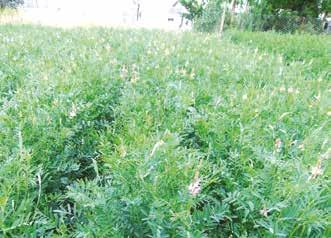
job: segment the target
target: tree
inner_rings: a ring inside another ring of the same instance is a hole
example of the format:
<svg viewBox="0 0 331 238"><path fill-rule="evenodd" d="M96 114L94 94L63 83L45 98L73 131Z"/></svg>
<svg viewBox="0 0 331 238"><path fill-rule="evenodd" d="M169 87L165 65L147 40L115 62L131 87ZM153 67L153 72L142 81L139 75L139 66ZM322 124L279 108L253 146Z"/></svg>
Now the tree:
<svg viewBox="0 0 331 238"><path fill-rule="evenodd" d="M310 30L304 27L309 27L313 30L319 31L321 24L321 20L323 21L331 11L331 0L199 0L178 0L187 10L189 12L183 16L188 19L194 21L194 27L199 31L214 31L218 29L218 26L227 25L233 25L234 20L239 19L239 25L254 30L269 30L273 29L277 31L288 32L295 32L298 28ZM242 8L249 9L249 12L243 14L239 17L235 18L234 11L238 5ZM223 18L220 16L225 16L224 12L230 13L223 7L232 8L232 12L231 17ZM249 8L245 7L249 4Z"/></svg>
<svg viewBox="0 0 331 238"><path fill-rule="evenodd" d="M318 17L319 13L319 2L315 0L269 0L272 9L275 10L284 9L288 10L295 11L297 12L299 16L306 17L310 16L317 17Z"/></svg>
<svg viewBox="0 0 331 238"><path fill-rule="evenodd" d="M7 7L11 8L15 8L24 3L24 0L0 0L0 8L4 8Z"/></svg>
<svg viewBox="0 0 331 238"><path fill-rule="evenodd" d="M304 17L313 17L317 18L321 13L325 12L329 12L331 9L331 0L266 0L262 1L258 0L249 0L251 6L255 7L258 6L262 6L264 11L270 11L273 15L277 12L282 9L284 10L288 10L297 12L299 16Z"/></svg>
<svg viewBox="0 0 331 238"><path fill-rule="evenodd" d="M326 12L326 15L331 12L331 0L322 0L321 5L321 9L325 14Z"/></svg>
<svg viewBox="0 0 331 238"><path fill-rule="evenodd" d="M182 16L187 19L192 20L196 18L201 17L201 16L203 12L204 7L206 3L206 1L192 0L179 0L180 3L187 9L188 13L186 13Z"/></svg>

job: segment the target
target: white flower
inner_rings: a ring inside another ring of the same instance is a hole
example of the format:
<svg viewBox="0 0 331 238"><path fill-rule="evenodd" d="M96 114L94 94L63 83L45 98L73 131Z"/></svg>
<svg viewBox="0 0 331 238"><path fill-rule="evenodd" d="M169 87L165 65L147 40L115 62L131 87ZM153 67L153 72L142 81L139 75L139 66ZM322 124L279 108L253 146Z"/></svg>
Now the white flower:
<svg viewBox="0 0 331 238"><path fill-rule="evenodd" d="M296 140L292 141L291 144L292 146L296 145L298 141Z"/></svg>
<svg viewBox="0 0 331 238"><path fill-rule="evenodd" d="M290 87L288 89L288 93L294 93L294 88Z"/></svg>
<svg viewBox="0 0 331 238"><path fill-rule="evenodd" d="M260 214L265 217L268 217L268 212L270 211L266 208L264 208L260 210Z"/></svg>
<svg viewBox="0 0 331 238"><path fill-rule="evenodd" d="M77 108L73 103L71 109L69 113L69 117L70 119L74 118L77 114Z"/></svg>
<svg viewBox="0 0 331 238"><path fill-rule="evenodd" d="M321 97L321 95L322 94L318 93L319 94L313 97L318 101L320 101Z"/></svg>

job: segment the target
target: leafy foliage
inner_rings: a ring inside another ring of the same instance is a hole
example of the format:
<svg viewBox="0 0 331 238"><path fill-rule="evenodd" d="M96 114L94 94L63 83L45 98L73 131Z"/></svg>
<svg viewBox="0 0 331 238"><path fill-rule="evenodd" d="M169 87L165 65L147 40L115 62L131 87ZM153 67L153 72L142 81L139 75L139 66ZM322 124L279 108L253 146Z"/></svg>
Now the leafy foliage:
<svg viewBox="0 0 331 238"><path fill-rule="evenodd" d="M24 3L24 0L0 0L0 9L3 8L7 7L14 8L15 8L20 5Z"/></svg>
<svg viewBox="0 0 331 238"><path fill-rule="evenodd" d="M322 14L326 14L330 11L331 3L329 0L322 0L318 1L314 0L307 0L303 1L299 0L283 1L274 0L262 1L253 0L249 2L249 6L248 10L240 13L236 13L232 11L226 11L226 26L228 27L250 30L260 30L264 31L273 30L285 33L305 32L314 33L319 33L323 31L323 25L321 21L318 17ZM240 9L245 9L247 2L238 0L234 1L220 0L209 0L199 5L197 1L183 1L183 4L189 12L188 16L183 16L188 18L194 22L195 29L202 32L212 32L218 29L219 23L223 12L222 8L225 7L230 8L230 2L232 3Z"/></svg>
<svg viewBox="0 0 331 238"><path fill-rule="evenodd" d="M251 7L251 11L248 18L251 25L250 26L251 29L264 30L271 30L271 29L282 32L292 33L298 31L314 32L318 32L322 30L322 23L318 20L318 16L328 10L326 9L330 8L330 0L323 1L309 0L302 1L302 0L289 0L280 1L276 0L260 1L256 1L252 0L254 1L250 1Z"/></svg>
<svg viewBox="0 0 331 238"><path fill-rule="evenodd" d="M204 8L200 17L195 19L195 22L194 27L197 31L206 32L212 32L216 31L220 23L222 12L222 2L224 1L216 0L212 0L207 2L209 3L207 4L206 4L205 8Z"/></svg>
<svg viewBox="0 0 331 238"><path fill-rule="evenodd" d="M264 33L230 32L221 41L218 36L187 33L183 34L141 30L88 29L73 29L67 30L28 26L1 25L0 33L0 237L300 237L330 237L330 189L330 109L329 90L330 86L329 53L330 38L326 36L297 35L293 36Z"/></svg>
<svg viewBox="0 0 331 238"><path fill-rule="evenodd" d="M234 43L248 46L254 49L258 49L267 52L281 55L287 64L294 62L302 62L304 63L309 62L310 66L305 73L305 76L311 79L319 76L321 71L322 71L330 66L329 58L331 53L329 47L326 43L330 41L329 37L318 37L310 35L303 35L299 34L289 35L283 35L272 33L266 33L248 32L242 33L238 31L232 31L227 35ZM329 78L330 76L329 72L323 71L326 73L323 77ZM309 47L309 51L305 50Z"/></svg>
<svg viewBox="0 0 331 238"><path fill-rule="evenodd" d="M290 10L298 12L299 16L309 16L318 17L320 8L320 1L312 0L268 0L269 4L270 4L271 10L276 11L280 9L283 9Z"/></svg>
<svg viewBox="0 0 331 238"><path fill-rule="evenodd" d="M204 6L206 3L205 1L191 0L180 0L179 2L187 9L188 13L184 13L183 17L187 18L185 19L194 20L195 18L199 18L202 14Z"/></svg>
<svg viewBox="0 0 331 238"><path fill-rule="evenodd" d="M322 0L321 3L321 11L324 12L330 13L331 11L331 1L329 0Z"/></svg>

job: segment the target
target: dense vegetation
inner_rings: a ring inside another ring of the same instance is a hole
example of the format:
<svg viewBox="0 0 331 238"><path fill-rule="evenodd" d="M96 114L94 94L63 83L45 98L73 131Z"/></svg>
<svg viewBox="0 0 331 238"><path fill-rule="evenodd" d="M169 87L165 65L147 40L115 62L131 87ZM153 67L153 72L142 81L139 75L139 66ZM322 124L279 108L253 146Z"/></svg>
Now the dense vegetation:
<svg viewBox="0 0 331 238"><path fill-rule="evenodd" d="M186 8L189 13L183 16L193 20L195 29L204 32L213 32L219 29L221 17L224 13L222 8L227 7L225 25L229 28L233 28L257 31L264 31L273 30L286 33L303 32L318 33L322 32L326 16L331 12L331 0L245 0L180 0L181 4ZM241 13L235 13L235 8L241 9Z"/></svg>
<svg viewBox="0 0 331 238"><path fill-rule="evenodd" d="M15 8L24 3L24 0L0 0L0 10L6 8L4 7Z"/></svg>
<svg viewBox="0 0 331 238"><path fill-rule="evenodd" d="M324 71L330 78L330 65L331 48L328 42L330 42L330 37L318 37L311 35L303 35L299 34L287 35L277 34L270 32L247 32L243 33L238 31L228 32L227 36L235 43L248 46L254 49L258 49L267 52L282 55L286 63L297 62L307 63L311 66L306 68L304 77L309 78L318 76L323 69L329 69L329 70Z"/></svg>
<svg viewBox="0 0 331 238"><path fill-rule="evenodd" d="M330 237L330 132L331 103L330 98L330 37L305 35L295 36L259 33L231 32L221 40L217 36L188 33L171 33L137 30L85 29L64 30L38 27L5 25L0 28L0 237Z"/></svg>

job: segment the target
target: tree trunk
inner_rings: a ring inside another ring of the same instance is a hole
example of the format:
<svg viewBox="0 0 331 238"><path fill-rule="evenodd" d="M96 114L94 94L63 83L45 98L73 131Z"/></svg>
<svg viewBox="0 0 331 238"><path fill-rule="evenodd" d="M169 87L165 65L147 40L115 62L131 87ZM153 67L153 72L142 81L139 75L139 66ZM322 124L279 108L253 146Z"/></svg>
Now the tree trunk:
<svg viewBox="0 0 331 238"><path fill-rule="evenodd" d="M232 25L235 12L236 4L236 0L232 0L231 5L231 22L230 20L231 25Z"/></svg>
<svg viewBox="0 0 331 238"><path fill-rule="evenodd" d="M220 31L220 35L221 37L224 29L224 25L226 12L226 5L224 5L223 8L223 12L221 18L220 26L219 33Z"/></svg>

